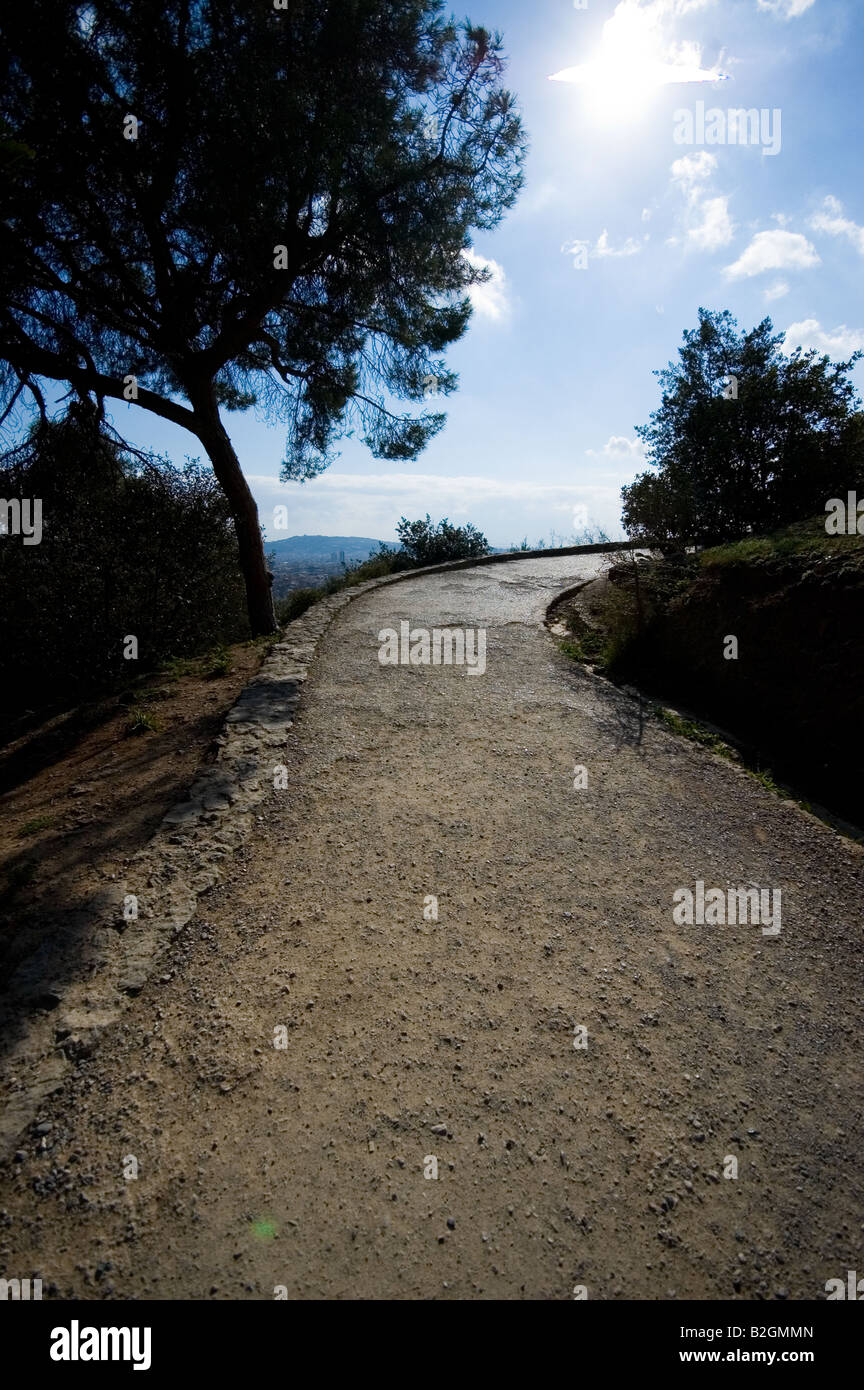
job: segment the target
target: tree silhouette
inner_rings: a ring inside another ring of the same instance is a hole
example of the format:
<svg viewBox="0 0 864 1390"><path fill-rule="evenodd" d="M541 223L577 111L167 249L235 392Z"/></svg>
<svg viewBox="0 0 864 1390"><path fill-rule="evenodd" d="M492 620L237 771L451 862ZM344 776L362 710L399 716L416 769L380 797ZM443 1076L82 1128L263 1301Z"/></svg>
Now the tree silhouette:
<svg viewBox="0 0 864 1390"><path fill-rule="evenodd" d="M0 421L25 397L47 412L45 381L66 383L79 398L128 400L190 431L202 443L233 512L253 632L273 631L275 622L256 506L221 414L256 406L288 434L282 478L311 478L331 461L334 440L357 427L376 457L413 460L446 420L441 411L397 413L392 403L451 393L458 381L437 355L464 333L470 316L469 288L486 277L465 258L473 230L494 227L521 188L525 141L512 98L501 85L504 63L499 35L443 19L441 0L291 0L290 5L261 0L34 1L5 7L0 22L4 183L0 192Z"/></svg>
<svg viewBox="0 0 864 1390"><path fill-rule="evenodd" d="M688 543L707 544L776 528L823 511L830 496L858 485L864 462L864 417L857 413L858 396L848 377L861 352L838 364L813 351L785 354L769 317L749 332L741 332L729 311L713 313L700 308L698 328L685 332L678 361L657 374L663 388L662 403L647 425L637 427L651 468L622 489L624 526L632 537L674 548Z"/></svg>

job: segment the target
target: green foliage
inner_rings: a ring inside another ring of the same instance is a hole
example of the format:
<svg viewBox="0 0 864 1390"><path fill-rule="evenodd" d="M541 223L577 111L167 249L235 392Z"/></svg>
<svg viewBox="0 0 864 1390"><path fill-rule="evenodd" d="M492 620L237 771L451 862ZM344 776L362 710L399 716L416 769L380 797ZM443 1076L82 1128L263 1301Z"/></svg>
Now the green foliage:
<svg viewBox="0 0 864 1390"><path fill-rule="evenodd" d="M653 714L672 732L728 758L737 759L730 746L716 734L696 721L683 717L661 705L654 705Z"/></svg>
<svg viewBox="0 0 864 1390"><path fill-rule="evenodd" d="M303 587L292 591L284 598L277 601L275 606L278 621L280 626L284 626L298 618L311 606L325 596L324 587Z"/></svg>
<svg viewBox="0 0 864 1390"><path fill-rule="evenodd" d="M22 824L17 833L18 838L28 838L50 827L54 821L54 817L46 814L32 819Z"/></svg>
<svg viewBox="0 0 864 1390"><path fill-rule="evenodd" d="M707 549L700 553L699 560L702 569L707 570L724 566L768 564L777 559L809 555L816 561L829 557L841 558L851 566L859 566L864 560L864 536L830 535L825 532L824 517L820 515L766 536L756 537Z"/></svg>
<svg viewBox="0 0 864 1390"><path fill-rule="evenodd" d="M159 667L159 674L173 684L184 677L200 675L201 663L199 658L185 657L170 657Z"/></svg>
<svg viewBox="0 0 864 1390"><path fill-rule="evenodd" d="M202 664L202 674L208 679L215 679L229 675L233 668L233 658L227 647L223 644L218 644L206 657Z"/></svg>
<svg viewBox="0 0 864 1390"><path fill-rule="evenodd" d="M791 792L789 788L779 785L770 769L763 769L757 758L754 766L743 759L741 753L712 730L696 720L681 716L669 708L656 704L652 708L653 715L671 732L710 750L720 756L739 765L768 791L778 796L791 797L807 810L811 810L809 803Z"/></svg>
<svg viewBox="0 0 864 1390"><path fill-rule="evenodd" d="M240 640L248 635L236 542L227 503L209 471L193 463L180 470L164 460L129 454L94 428L92 420L73 412L61 422L37 427L24 445L0 459L0 496L42 499L42 543L26 547L19 536L0 536L0 646L5 668L0 690L0 715L13 716L27 710L68 707L125 684L174 655L192 655L221 642ZM124 659L124 639L131 634L138 639L138 661Z"/></svg>
<svg viewBox="0 0 864 1390"><path fill-rule="evenodd" d="M396 529L402 548L413 563L419 566L441 563L451 560L480 557L489 553L489 546L484 536L470 523L463 527L454 527L445 517L436 526L427 512L425 519L412 522L403 517Z"/></svg>
<svg viewBox="0 0 864 1390"><path fill-rule="evenodd" d="M685 333L678 361L657 374L663 388L662 403L647 425L636 428L651 468L622 489L624 525L630 537L674 551L688 544L709 545L777 528L824 510L827 500L860 486L864 480L864 416L849 374L861 353L840 364L798 348L789 358L781 351L782 335L775 335L768 317L750 332L740 332L729 311L713 313L699 309L699 328ZM726 398L723 385L735 377L738 398Z"/></svg>
<svg viewBox="0 0 864 1390"><path fill-rule="evenodd" d="M560 649L572 659L601 671L605 669L608 640L607 635L599 629L592 627L580 620L574 614L570 618L571 638L559 643Z"/></svg>
<svg viewBox="0 0 864 1390"><path fill-rule="evenodd" d="M356 583L384 576L411 568L413 562L404 550L394 549L381 542L378 550L357 565L349 567L347 571L350 583Z"/></svg>
<svg viewBox="0 0 864 1390"><path fill-rule="evenodd" d="M126 733L131 736L138 735L148 732L158 732L158 726L152 715L147 710L136 708L131 711L126 727Z"/></svg>

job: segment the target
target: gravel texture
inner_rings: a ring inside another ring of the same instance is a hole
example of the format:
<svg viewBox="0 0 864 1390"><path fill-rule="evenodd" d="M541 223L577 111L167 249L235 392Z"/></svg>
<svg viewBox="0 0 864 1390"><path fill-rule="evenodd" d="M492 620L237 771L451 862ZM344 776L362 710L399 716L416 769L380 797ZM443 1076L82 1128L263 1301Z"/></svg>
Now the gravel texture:
<svg viewBox="0 0 864 1390"><path fill-rule="evenodd" d="M47 1297L180 1298L513 1298L571 1299L577 1286L590 1298L825 1298L824 1283L862 1265L862 851L731 764L666 732L627 695L585 673L559 652L542 619L553 597L600 572L602 556L552 556L416 577L356 596L321 635L300 700L272 721L272 756L287 769L287 784L251 808L252 826L187 924L162 946L158 968L44 1104L0 1175L0 1267L7 1277L41 1276ZM458 626L487 629L487 672L471 677L464 667L380 666L378 632L407 618L413 627ZM782 932L769 938L756 925L684 926L672 921L672 893L702 880L706 886L782 889ZM574 766L586 767L587 788L574 788ZM270 700L265 672L251 698Z"/></svg>

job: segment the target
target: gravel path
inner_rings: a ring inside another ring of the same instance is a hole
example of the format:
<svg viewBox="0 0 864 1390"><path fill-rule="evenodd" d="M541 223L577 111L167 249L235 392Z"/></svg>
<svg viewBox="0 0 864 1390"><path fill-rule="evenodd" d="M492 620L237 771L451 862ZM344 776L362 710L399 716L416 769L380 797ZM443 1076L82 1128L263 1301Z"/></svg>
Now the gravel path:
<svg viewBox="0 0 864 1390"><path fill-rule="evenodd" d="M289 791L273 791L228 884L210 893L154 978L71 1084L45 1105L45 1129L0 1176L0 1274L41 1274L48 1296L196 1298L295 1298L572 1298L578 1285L592 1298L825 1298L824 1282L863 1267L861 851L727 763L641 719L636 703L566 660L541 624L554 593L598 573L602 557L550 557L411 579L364 595L343 609L322 641L285 754ZM409 619L413 627L487 628L486 674L470 676L464 667L379 666L379 631ZM672 894L701 880L708 887L782 889L782 931L769 937L756 925L676 925ZM574 765L586 767L587 788L574 788Z"/></svg>

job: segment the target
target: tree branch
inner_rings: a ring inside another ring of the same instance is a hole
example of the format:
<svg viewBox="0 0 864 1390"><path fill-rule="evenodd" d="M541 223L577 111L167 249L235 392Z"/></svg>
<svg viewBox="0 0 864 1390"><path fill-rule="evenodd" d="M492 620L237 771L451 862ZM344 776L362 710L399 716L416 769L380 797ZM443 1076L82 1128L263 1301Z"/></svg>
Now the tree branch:
<svg viewBox="0 0 864 1390"><path fill-rule="evenodd" d="M92 393L124 401L124 379L110 376L90 367L84 367L66 360L50 350L38 347L28 340L26 348L28 387L38 398L39 393L30 377L35 376L58 381L68 381L82 394ZM157 415L191 432L200 438L198 417L195 412L139 385L135 403Z"/></svg>

